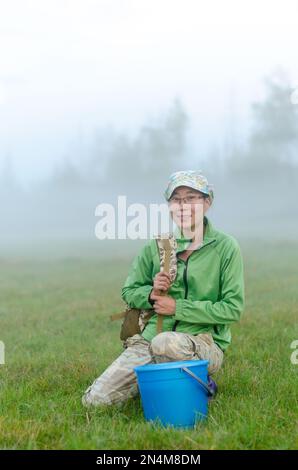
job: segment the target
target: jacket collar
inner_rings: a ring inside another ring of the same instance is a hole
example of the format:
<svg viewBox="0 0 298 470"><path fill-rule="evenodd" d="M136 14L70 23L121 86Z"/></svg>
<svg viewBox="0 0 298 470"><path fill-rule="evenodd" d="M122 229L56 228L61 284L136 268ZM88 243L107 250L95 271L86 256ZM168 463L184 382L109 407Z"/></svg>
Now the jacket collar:
<svg viewBox="0 0 298 470"><path fill-rule="evenodd" d="M195 249L197 250L206 245L216 240L216 231L210 221L205 215L203 221L205 228L205 232L203 237L203 241L202 245ZM179 227L177 227L174 232L174 236L176 240L177 244L177 247L176 252L185 251L190 244L191 242L191 239L184 237L183 232L182 234Z"/></svg>

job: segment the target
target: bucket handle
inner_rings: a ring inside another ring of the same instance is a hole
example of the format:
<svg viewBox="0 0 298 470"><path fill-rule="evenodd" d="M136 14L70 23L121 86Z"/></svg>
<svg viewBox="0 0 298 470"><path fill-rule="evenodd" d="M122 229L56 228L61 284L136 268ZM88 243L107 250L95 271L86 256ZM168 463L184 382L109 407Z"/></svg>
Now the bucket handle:
<svg viewBox="0 0 298 470"><path fill-rule="evenodd" d="M206 392L208 396L213 397L214 395L214 390L207 384L202 380L186 367L183 367L182 370L188 374L196 380L197 380L199 384L203 387Z"/></svg>

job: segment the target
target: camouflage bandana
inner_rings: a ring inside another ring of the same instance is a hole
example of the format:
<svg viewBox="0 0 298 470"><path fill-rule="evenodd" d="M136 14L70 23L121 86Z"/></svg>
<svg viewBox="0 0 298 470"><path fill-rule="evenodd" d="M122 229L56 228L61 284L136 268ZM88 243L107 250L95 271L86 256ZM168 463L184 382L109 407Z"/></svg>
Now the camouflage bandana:
<svg viewBox="0 0 298 470"><path fill-rule="evenodd" d="M201 192L209 196L213 201L214 197L213 188L208 182L206 177L202 175L200 170L188 170L184 171L179 171L172 174L169 179L167 188L163 194L168 202L170 198L175 189L180 186L186 186L193 189Z"/></svg>

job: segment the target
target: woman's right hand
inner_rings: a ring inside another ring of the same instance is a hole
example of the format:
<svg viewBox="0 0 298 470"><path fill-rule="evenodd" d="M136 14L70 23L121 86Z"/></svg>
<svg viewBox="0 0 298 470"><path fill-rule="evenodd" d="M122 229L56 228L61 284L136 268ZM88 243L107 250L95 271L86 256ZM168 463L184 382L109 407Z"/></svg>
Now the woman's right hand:
<svg viewBox="0 0 298 470"><path fill-rule="evenodd" d="M152 293L159 295L161 291L162 292L167 292L170 287L171 283L170 276L168 273L164 272L160 272L156 274L154 278L153 289Z"/></svg>

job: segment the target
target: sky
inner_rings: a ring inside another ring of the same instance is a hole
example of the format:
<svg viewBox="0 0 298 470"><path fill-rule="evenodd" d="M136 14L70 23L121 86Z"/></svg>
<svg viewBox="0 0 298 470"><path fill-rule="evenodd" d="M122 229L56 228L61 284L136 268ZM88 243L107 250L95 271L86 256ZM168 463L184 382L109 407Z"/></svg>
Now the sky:
<svg viewBox="0 0 298 470"><path fill-rule="evenodd" d="M216 1L182 0L0 0L0 170L9 157L20 181L27 183L44 176L60 161L67 156L77 158L79 148L83 158L92 144L97 129L111 126L120 131L125 131L133 136L143 124L164 115L176 97L180 98L190 118L189 137L193 150L205 156L211 146L223 147L231 125L237 138L242 139L249 127L251 102L264 98L263 79L280 66L286 70L294 87L298 87L297 25L298 0L286 0L241 2L234 0Z"/></svg>

